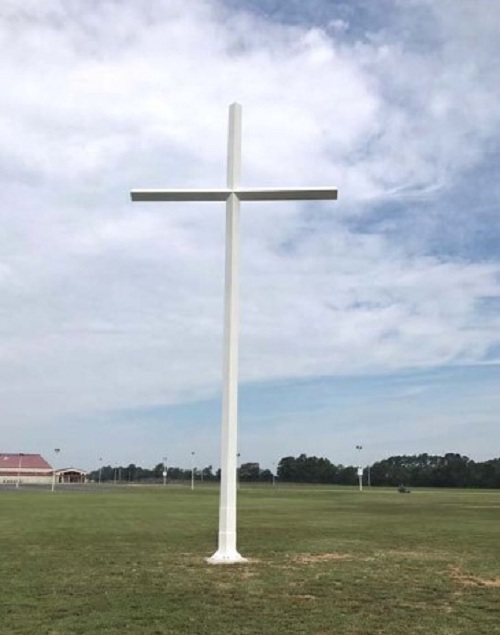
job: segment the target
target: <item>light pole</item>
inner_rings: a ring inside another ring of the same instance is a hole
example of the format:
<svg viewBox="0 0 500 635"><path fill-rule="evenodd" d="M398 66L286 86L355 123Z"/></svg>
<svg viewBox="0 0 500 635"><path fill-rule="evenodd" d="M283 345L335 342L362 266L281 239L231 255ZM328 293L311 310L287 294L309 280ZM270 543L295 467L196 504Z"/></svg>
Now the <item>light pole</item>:
<svg viewBox="0 0 500 635"><path fill-rule="evenodd" d="M194 468L195 453L193 450L191 453L192 457L192 461L191 478L191 490L194 490L194 474L195 466Z"/></svg>
<svg viewBox="0 0 500 635"><path fill-rule="evenodd" d="M167 479L167 456L163 457L163 485L166 485Z"/></svg>
<svg viewBox="0 0 500 635"><path fill-rule="evenodd" d="M237 456L237 466L236 471L237 485L237 489L240 489L241 473L241 468L240 457L241 455L238 451Z"/></svg>
<svg viewBox="0 0 500 635"><path fill-rule="evenodd" d="M53 469L52 487L51 489L52 493L55 489L56 479L55 473L55 469ZM59 455L60 450L59 448L55 448L54 451L57 457L58 453Z"/></svg>
<svg viewBox="0 0 500 635"><path fill-rule="evenodd" d="M18 477L16 483L16 488L19 488L20 482L20 477L22 461L22 457L25 455L22 453L19 454L18 469Z"/></svg>
<svg viewBox="0 0 500 635"><path fill-rule="evenodd" d="M359 459L358 466L358 470L357 470L359 481L359 491L362 491L362 482L363 470L361 466L361 459ZM363 447L360 445L355 445L356 448L360 453Z"/></svg>
<svg viewBox="0 0 500 635"><path fill-rule="evenodd" d="M102 462L103 460L101 456L99 459L100 463L99 468L98 483L101 484L101 480Z"/></svg>

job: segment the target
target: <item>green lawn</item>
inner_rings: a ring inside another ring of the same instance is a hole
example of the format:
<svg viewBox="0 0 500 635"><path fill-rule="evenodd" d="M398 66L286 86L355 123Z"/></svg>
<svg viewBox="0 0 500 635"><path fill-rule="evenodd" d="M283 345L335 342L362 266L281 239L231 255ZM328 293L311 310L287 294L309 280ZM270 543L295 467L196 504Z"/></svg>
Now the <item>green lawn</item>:
<svg viewBox="0 0 500 635"><path fill-rule="evenodd" d="M98 491L0 491L0 634L46 635L101 634L295 634L461 634L472 635L500 633L500 491L415 491L408 495L376 488L362 493L349 488L308 487L242 488L239 493L239 551L250 560L246 565L209 566L203 559L215 552L219 496L216 488L152 487L116 487Z"/></svg>

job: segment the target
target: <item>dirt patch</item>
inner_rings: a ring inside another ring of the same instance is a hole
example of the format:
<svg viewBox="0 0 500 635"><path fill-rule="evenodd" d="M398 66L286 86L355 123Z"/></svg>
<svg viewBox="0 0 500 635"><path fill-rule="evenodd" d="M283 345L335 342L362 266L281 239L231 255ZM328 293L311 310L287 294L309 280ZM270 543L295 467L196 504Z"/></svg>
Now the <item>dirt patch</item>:
<svg viewBox="0 0 500 635"><path fill-rule="evenodd" d="M324 562L339 561L348 560L352 560L352 556L348 554L333 553L329 553L315 554L306 553L304 554L295 554L289 558L294 562L301 564L314 564Z"/></svg>
<svg viewBox="0 0 500 635"><path fill-rule="evenodd" d="M431 561L437 561L445 559L449 560L449 554L444 552L432 551L403 549L401 550L387 549L387 550L375 552L375 556L378 558L401 558L410 560Z"/></svg>
<svg viewBox="0 0 500 635"><path fill-rule="evenodd" d="M243 579L248 579L252 578L256 576L256 572L252 571L247 568L239 568L238 573L239 577Z"/></svg>
<svg viewBox="0 0 500 635"><path fill-rule="evenodd" d="M466 509L489 509L500 510L500 506L498 505L464 505L460 507Z"/></svg>
<svg viewBox="0 0 500 635"><path fill-rule="evenodd" d="M464 586L485 587L489 587L500 588L500 578L488 579L482 578L478 576L469 575L464 573L458 566L450 567L451 573L451 578L456 582Z"/></svg>

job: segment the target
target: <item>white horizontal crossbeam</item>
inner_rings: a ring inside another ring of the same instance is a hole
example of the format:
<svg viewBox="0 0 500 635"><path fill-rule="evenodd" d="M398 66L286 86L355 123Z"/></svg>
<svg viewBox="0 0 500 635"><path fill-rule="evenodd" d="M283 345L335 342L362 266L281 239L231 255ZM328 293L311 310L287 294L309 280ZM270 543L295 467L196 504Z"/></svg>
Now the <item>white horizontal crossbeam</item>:
<svg viewBox="0 0 500 635"><path fill-rule="evenodd" d="M231 193L230 189L170 189L168 190L131 190L131 197L132 201L142 202L167 201L226 201Z"/></svg>
<svg viewBox="0 0 500 635"><path fill-rule="evenodd" d="M200 202L227 201L231 193L235 194L240 201L295 200L337 200L337 189L329 187L313 187L311 188L239 188L235 190L225 189L204 189L132 190L131 195L132 201L152 202L157 201L193 201Z"/></svg>
<svg viewBox="0 0 500 635"><path fill-rule="evenodd" d="M337 189L325 187L313 187L311 188L249 188L239 189L234 192L241 201L255 201L278 200L337 200Z"/></svg>

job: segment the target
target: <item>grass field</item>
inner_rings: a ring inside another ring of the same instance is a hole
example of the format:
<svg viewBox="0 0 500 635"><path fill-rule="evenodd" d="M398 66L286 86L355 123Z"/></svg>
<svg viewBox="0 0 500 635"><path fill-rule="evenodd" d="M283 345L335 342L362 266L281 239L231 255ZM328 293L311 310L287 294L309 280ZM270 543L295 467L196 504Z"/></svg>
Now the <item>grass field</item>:
<svg viewBox="0 0 500 635"><path fill-rule="evenodd" d="M216 549L218 493L215 488L188 489L180 486L118 487L85 491L44 491L0 490L0 631L1 635L146 634L335 634L500 634L500 491L414 491L409 495L375 488L362 493L349 488L306 487L242 488L239 493L239 550L250 561L244 565L213 566L203 560Z"/></svg>

